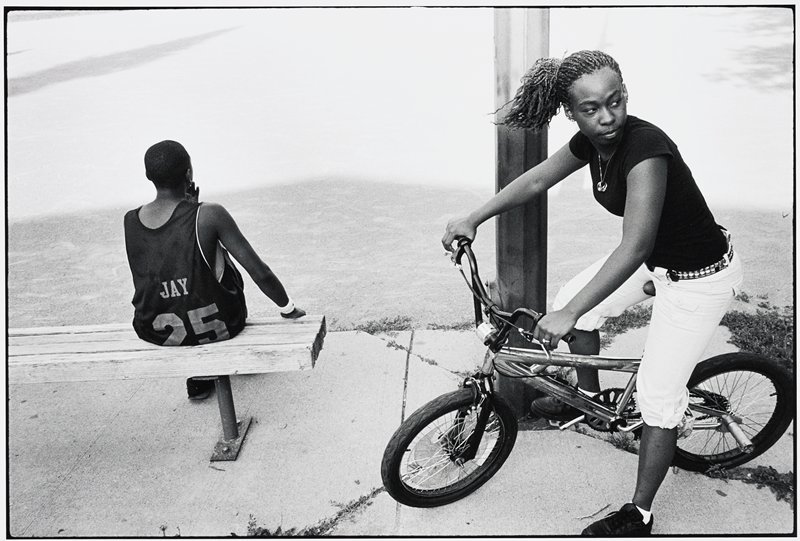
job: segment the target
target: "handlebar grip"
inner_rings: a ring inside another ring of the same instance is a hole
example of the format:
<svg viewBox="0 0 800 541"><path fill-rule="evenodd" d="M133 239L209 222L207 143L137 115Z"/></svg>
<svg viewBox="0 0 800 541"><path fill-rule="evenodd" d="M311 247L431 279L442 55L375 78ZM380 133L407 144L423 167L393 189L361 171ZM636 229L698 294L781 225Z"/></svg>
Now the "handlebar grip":
<svg viewBox="0 0 800 541"><path fill-rule="evenodd" d="M454 240L457 242L457 248L453 254L453 259L455 263L460 264L463 255L466 253L470 262L470 267L474 270L475 266L474 257L471 252L471 246L472 240L464 236L456 236Z"/></svg>

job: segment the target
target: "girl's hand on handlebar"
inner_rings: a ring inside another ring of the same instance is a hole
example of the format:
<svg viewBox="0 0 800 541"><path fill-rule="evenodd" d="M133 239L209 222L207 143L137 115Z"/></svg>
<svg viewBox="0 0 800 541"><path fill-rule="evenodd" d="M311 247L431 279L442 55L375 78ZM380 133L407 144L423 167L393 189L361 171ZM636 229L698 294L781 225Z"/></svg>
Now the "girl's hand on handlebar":
<svg viewBox="0 0 800 541"><path fill-rule="evenodd" d="M545 314L538 322L533 332L534 337L550 349L556 349L559 341L573 329L578 319L568 311L561 310Z"/></svg>
<svg viewBox="0 0 800 541"><path fill-rule="evenodd" d="M474 240L477 230L477 226L467 217L462 217L458 218L455 218L449 221L446 227L445 233L442 239L442 244L445 250L452 253L454 250L452 244L456 237L465 237L471 240Z"/></svg>

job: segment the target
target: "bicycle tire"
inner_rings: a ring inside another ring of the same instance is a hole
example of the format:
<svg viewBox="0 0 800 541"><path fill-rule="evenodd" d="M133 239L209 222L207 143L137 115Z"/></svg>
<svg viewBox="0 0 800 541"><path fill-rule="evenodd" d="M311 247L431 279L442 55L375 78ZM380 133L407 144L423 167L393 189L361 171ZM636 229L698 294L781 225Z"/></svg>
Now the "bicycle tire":
<svg viewBox="0 0 800 541"><path fill-rule="evenodd" d="M488 398L481 407L490 407L486 428L475 459L459 464L452 456L472 431L479 409L473 406L474 394L473 389L463 388L438 397L420 408L398 427L388 443L382 459L381 472L384 487L397 502L414 507L434 507L454 502L477 490L497 472L509 455L516 441L518 426L516 418L507 403L496 394ZM452 480L446 476L447 472L459 474ZM431 457L439 460L431 464ZM429 458L424 454L433 452Z"/></svg>
<svg viewBox="0 0 800 541"><path fill-rule="evenodd" d="M740 426L751 440L754 446L751 453L746 453L740 449L731 435L724 429L693 430L690 436L678 442L673 464L689 471L704 472L713 467L725 469L744 464L765 452L783 435L793 418L794 394L792 372L774 360L753 353L737 352L715 356L698 364L689 380L690 400L699 400L709 406L725 410L742 418Z"/></svg>

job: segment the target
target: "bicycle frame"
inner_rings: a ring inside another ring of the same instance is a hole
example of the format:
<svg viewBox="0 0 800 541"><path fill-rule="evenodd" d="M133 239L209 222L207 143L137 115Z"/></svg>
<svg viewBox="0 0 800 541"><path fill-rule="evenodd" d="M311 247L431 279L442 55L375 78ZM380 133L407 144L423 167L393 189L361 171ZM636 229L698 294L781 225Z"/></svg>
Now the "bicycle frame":
<svg viewBox="0 0 800 541"><path fill-rule="evenodd" d="M629 425L622 416L628 405L635 389L636 374L641 359L594 356L590 357L566 353L544 351L520 348L505 347L486 361L480 372L487 376L495 370L506 375L529 378L529 384L536 389L548 395L553 396L593 417L600 419L620 431L630 431L638 429L642 424L641 419ZM538 375L551 366L568 367L582 367L621 372L627 372L632 374L625 387L621 398L616 408L612 409L599 404L556 378ZM579 416L575 419L559 427L565 429L583 420L583 416Z"/></svg>
<svg viewBox="0 0 800 541"><path fill-rule="evenodd" d="M453 256L453 261L466 280L474 298L476 331L491 352L476 376L467 380L467 385L472 385L491 377L495 371L509 376L530 378L530 385L547 395L555 397L585 413L559 427L565 429L583 420L587 415L602 420L614 430L628 432L636 430L644 424L640 418L629 424L624 413L629 404L636 385L636 377L642 358L629 358L594 355L583 355L549 351L539 343L539 349L510 347L505 344L512 329L518 329L528 340L533 340L532 331L542 315L529 309L519 308L510 313L502 311L490 298L480 279L476 260L468 239L459 238L457 249ZM616 408L612 409L596 402L572 387L543 372L550 366L583 368L632 373ZM727 412L691 403L688 407L701 415L717 419L711 422L695 424L695 429L728 430L741 449L748 453L754 446L738 425L742 419ZM476 390L476 406L480 397L493 392L492 386L484 384L472 387ZM530 319L533 323L530 331L521 330L515 323L524 317ZM467 278L460 263L463 255L468 257L471 279ZM485 314L489 321L484 321Z"/></svg>

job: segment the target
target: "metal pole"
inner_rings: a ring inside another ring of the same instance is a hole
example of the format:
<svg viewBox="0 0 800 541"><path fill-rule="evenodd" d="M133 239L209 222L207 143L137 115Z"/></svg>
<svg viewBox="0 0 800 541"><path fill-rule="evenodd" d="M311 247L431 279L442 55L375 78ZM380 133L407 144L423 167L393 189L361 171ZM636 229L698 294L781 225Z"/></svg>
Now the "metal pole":
<svg viewBox="0 0 800 541"><path fill-rule="evenodd" d="M495 299L504 309L509 310L524 306L543 313L546 306L547 200L544 194L525 205L499 216L497 220L496 239L497 280L491 289ZM549 55L549 10L545 8L495 8L495 36L496 106L501 107L512 99L522 77L535 60ZM547 132L532 133L526 130L510 130L502 125L497 127L497 143L496 190L501 190L522 173L547 158ZM519 418L526 415L531 401L535 396L535 391L521 380L499 376L497 390L510 404ZM516 335L512 335L510 345L518 347L529 345Z"/></svg>
<svg viewBox="0 0 800 541"><path fill-rule="evenodd" d="M228 441L238 439L239 433L229 375L223 375L218 377L215 381L217 395L223 430L223 438Z"/></svg>

